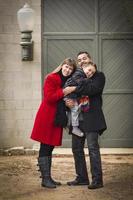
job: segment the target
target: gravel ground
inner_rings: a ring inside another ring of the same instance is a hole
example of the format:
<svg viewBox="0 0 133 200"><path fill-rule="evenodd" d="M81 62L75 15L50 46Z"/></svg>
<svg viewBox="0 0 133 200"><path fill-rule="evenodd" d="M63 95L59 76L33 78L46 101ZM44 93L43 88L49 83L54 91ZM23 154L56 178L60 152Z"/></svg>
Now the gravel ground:
<svg viewBox="0 0 133 200"><path fill-rule="evenodd" d="M102 156L103 171L104 177L104 188L99 189L95 190L90 190L85 186L75 186L71 187L66 185L67 181L74 179L75 175L74 165L72 156L58 156L53 158L52 172L53 178L62 182L62 186L57 187L56 189L52 189L42 188L40 184L39 172L37 170L37 156L0 156L0 200L62 200L133 200L133 155L106 155ZM87 161L88 167L89 170L89 162ZM86 157L87 160L89 159Z"/></svg>

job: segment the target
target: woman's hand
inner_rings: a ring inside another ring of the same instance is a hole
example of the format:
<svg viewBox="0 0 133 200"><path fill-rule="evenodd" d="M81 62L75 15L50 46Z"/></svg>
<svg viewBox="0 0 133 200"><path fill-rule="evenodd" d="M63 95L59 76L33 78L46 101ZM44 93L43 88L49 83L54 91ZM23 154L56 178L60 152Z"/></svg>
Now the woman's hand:
<svg viewBox="0 0 133 200"><path fill-rule="evenodd" d="M63 89L64 96L65 96L75 91L76 90L76 86L69 86Z"/></svg>
<svg viewBox="0 0 133 200"><path fill-rule="evenodd" d="M71 99L67 99L65 102L66 106L71 109L73 106L74 108L75 102Z"/></svg>

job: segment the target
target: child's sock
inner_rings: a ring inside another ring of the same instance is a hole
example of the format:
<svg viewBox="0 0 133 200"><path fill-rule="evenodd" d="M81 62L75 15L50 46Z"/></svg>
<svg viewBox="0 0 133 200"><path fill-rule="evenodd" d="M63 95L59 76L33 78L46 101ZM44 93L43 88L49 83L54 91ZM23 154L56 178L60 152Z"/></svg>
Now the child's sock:
<svg viewBox="0 0 133 200"><path fill-rule="evenodd" d="M83 137L84 135L84 133L77 127L79 126L73 126L72 133L80 137Z"/></svg>

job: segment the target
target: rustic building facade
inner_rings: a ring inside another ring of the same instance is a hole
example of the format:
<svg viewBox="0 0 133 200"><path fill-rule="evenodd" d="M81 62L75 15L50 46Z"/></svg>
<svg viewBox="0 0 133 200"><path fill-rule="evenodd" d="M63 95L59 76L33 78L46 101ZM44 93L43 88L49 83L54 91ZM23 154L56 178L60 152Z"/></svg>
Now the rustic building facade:
<svg viewBox="0 0 133 200"><path fill-rule="evenodd" d="M1 0L0 3L0 144L1 148L6 148L16 146L24 146L26 147L31 146L31 142L29 138L29 134L31 130L33 123L33 119L35 115L38 106L41 99L41 2L36 0L28 1L26 2L34 9L36 14L35 21L34 31L32 36L34 41L34 61L22 62L21 59L21 46L20 48L21 35L18 24L17 19L17 12L25 3L25 1L13 0L14 1L6 0L7 1Z"/></svg>

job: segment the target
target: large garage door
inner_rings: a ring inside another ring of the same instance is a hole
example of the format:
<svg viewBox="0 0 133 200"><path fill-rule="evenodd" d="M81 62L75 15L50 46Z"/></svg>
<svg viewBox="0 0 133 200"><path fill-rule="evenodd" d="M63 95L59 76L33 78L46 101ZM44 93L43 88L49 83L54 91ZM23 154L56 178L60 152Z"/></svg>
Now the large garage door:
<svg viewBox="0 0 133 200"><path fill-rule="evenodd" d="M104 103L103 107L108 127L108 129L101 138L100 141L102 147L133 147L133 72L133 0L56 0L42 0L42 82L45 75L54 69L65 57L75 57L79 51L88 51L91 55L94 61L98 66L99 70L103 71L106 76L106 84L103 95ZM66 147L71 146L71 137L64 130L63 146Z"/></svg>

